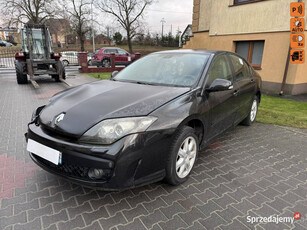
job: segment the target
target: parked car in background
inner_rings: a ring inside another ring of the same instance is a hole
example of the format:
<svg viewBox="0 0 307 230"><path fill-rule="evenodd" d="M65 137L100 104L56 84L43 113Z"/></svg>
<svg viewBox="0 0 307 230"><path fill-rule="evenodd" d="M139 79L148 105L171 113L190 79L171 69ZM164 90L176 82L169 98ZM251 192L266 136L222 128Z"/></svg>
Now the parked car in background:
<svg viewBox="0 0 307 230"><path fill-rule="evenodd" d="M88 53L87 56L88 62L88 66L91 66L92 64L92 59L94 54L92 53Z"/></svg>
<svg viewBox="0 0 307 230"><path fill-rule="evenodd" d="M0 46L5 47L10 47L13 45L11 43L6 41L0 40Z"/></svg>
<svg viewBox="0 0 307 230"><path fill-rule="evenodd" d="M63 62L65 66L72 65L77 65L79 64L78 59L78 53L80 52L76 51L65 51L61 52L61 59ZM91 65L91 55L88 54L88 64Z"/></svg>
<svg viewBox="0 0 307 230"><path fill-rule="evenodd" d="M60 60L63 61L63 62L65 66L72 65L78 65L78 52L76 51L63 51L65 52L61 52L61 56L62 55Z"/></svg>
<svg viewBox="0 0 307 230"><path fill-rule="evenodd" d="M111 80L104 80L75 87L57 94L50 99L48 105L37 108L32 115L32 119L28 126L27 139L28 143L27 148L33 161L47 171L75 182L92 186L98 186L108 189L118 189L134 187L165 179L172 185L178 185L187 180L200 151L211 143L222 133L240 123L251 125L256 119L257 111L261 98L261 79L258 73L241 57L235 53L223 51L189 50L178 50L154 53L143 57L120 72L113 72ZM240 137L241 141L248 142L248 138Z"/></svg>
<svg viewBox="0 0 307 230"><path fill-rule="evenodd" d="M119 48L113 47L103 47L105 48L98 49L95 53L92 60L92 65L105 67L109 67L111 66L111 62L110 57L111 57L111 53L114 53L115 55L115 64L118 65L124 65L126 66L132 63L135 59L135 55L133 54L131 54L124 50Z"/></svg>

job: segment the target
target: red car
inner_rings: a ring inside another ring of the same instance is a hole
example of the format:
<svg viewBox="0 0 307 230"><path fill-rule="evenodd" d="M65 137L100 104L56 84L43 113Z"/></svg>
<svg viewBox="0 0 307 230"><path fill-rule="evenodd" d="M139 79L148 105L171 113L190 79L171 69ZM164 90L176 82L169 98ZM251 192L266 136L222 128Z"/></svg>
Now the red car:
<svg viewBox="0 0 307 230"><path fill-rule="evenodd" d="M118 65L124 65L126 66L132 63L135 59L135 55L133 54L131 54L124 50L119 48L113 47L103 47L105 48L98 49L95 53L92 60L92 65L96 66L109 67L111 66L111 62L110 57L111 57L111 53L115 53L115 64Z"/></svg>

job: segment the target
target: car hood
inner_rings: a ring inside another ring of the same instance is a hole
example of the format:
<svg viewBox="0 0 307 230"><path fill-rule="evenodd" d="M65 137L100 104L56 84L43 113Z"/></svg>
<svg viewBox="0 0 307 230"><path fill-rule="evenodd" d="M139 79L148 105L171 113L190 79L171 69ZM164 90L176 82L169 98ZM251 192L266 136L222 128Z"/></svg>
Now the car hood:
<svg viewBox="0 0 307 230"><path fill-rule="evenodd" d="M50 128L57 130L61 133L79 137L96 124L103 120L111 118L141 116L145 116L171 100L189 91L189 88L173 87L145 85L107 80L103 80L88 84L83 85L57 94L51 99L49 104L40 112L40 123Z"/></svg>

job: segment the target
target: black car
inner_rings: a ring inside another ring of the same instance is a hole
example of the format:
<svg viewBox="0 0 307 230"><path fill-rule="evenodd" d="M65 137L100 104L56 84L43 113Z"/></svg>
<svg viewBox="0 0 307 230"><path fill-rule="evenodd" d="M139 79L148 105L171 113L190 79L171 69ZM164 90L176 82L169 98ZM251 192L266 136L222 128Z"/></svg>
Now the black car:
<svg viewBox="0 0 307 230"><path fill-rule="evenodd" d="M254 122L261 97L261 78L243 58L234 53L223 51L193 50L172 51L160 52L145 56L120 72L114 72L111 79L87 84L61 92L50 99L50 103L35 110L28 126L27 138L28 142L27 148L33 161L46 170L54 174L59 175L72 181L91 186L99 186L106 189L117 189L128 188L166 179L170 184L177 185L187 180L200 150L207 146L220 134L229 128L241 123L250 125Z"/></svg>

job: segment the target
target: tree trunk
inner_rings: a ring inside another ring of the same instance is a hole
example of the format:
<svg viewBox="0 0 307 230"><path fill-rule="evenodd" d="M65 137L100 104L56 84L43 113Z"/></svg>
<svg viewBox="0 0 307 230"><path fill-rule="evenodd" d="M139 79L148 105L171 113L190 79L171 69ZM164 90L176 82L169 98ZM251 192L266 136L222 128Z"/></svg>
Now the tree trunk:
<svg viewBox="0 0 307 230"><path fill-rule="evenodd" d="M127 41L129 49L129 53L133 54L131 53L133 53L132 47L132 44L130 35L130 31L128 29L127 31Z"/></svg>
<svg viewBox="0 0 307 230"><path fill-rule="evenodd" d="M82 38L80 38L81 50L83 53L85 51L84 44L84 39Z"/></svg>
<svg viewBox="0 0 307 230"><path fill-rule="evenodd" d="M79 34L80 43L81 47L81 51L84 52L85 51L84 44L84 38L81 34L81 37Z"/></svg>

